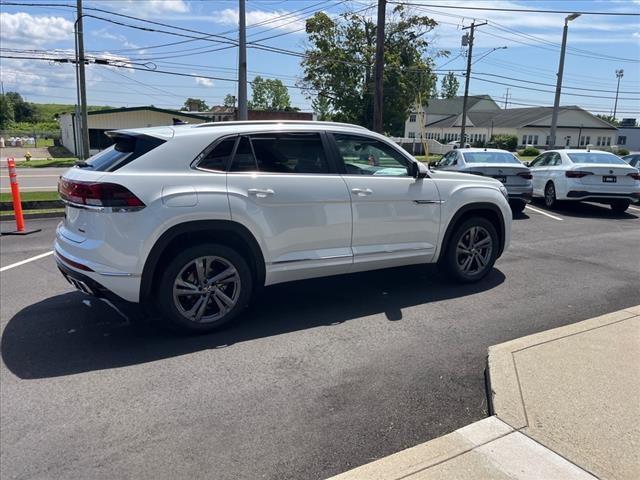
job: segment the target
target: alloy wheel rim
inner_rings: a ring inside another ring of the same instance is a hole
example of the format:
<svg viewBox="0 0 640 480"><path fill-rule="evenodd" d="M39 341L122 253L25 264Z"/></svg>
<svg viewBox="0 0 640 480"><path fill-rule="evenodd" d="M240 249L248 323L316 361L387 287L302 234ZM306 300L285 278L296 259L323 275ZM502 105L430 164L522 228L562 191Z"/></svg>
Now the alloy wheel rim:
<svg viewBox="0 0 640 480"><path fill-rule="evenodd" d="M460 238L456 247L456 262L459 269L464 273L468 275L474 275L479 273L486 269L491 257L493 246L493 239L486 228L479 226L473 226L464 232Z"/></svg>
<svg viewBox="0 0 640 480"><path fill-rule="evenodd" d="M553 203L555 195L555 191L554 186L550 184L547 188L545 198L547 205L551 205Z"/></svg>
<svg viewBox="0 0 640 480"><path fill-rule="evenodd" d="M173 289L173 298L175 306L181 315L188 320L197 323L210 323L219 320L236 306L241 290L241 283L239 273L232 263L222 257L214 256L204 256L189 261L180 271L174 280Z"/></svg>

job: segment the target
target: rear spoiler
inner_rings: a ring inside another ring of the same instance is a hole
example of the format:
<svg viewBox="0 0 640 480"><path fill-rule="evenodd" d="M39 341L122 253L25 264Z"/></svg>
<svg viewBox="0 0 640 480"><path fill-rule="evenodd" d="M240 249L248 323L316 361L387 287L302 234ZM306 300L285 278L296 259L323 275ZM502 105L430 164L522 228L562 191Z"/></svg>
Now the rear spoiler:
<svg viewBox="0 0 640 480"><path fill-rule="evenodd" d="M105 135L115 140L119 137L132 137L149 136L164 140L168 140L174 137L175 132L173 128L169 127L151 127L149 128L132 129L112 130L105 132Z"/></svg>

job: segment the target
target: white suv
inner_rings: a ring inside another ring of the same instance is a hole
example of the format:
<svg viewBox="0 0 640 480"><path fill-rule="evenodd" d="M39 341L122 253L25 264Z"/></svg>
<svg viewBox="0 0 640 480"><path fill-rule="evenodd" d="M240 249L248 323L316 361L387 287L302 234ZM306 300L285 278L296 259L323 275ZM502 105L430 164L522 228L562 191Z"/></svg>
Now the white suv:
<svg viewBox="0 0 640 480"><path fill-rule="evenodd" d="M116 144L66 172L60 181L59 192L66 205L65 220L58 226L54 252L61 272L75 287L100 297L112 293L130 302L139 302L154 308L170 325L189 331L209 331L224 325L237 316L249 302L252 292L263 286L295 280L413 264L438 262L457 280L470 283L484 277L509 243L512 216L504 186L498 180L454 172L433 172L384 137L357 126L324 122L228 122L116 131L108 134Z"/></svg>

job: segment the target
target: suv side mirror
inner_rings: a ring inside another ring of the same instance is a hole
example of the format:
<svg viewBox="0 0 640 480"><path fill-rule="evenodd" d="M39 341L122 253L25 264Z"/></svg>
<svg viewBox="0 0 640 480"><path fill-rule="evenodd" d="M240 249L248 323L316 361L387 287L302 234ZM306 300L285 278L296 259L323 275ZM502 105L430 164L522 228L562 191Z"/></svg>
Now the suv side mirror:
<svg viewBox="0 0 640 480"><path fill-rule="evenodd" d="M522 164L527 167L530 167L531 166L531 162L529 161L525 162Z"/></svg>

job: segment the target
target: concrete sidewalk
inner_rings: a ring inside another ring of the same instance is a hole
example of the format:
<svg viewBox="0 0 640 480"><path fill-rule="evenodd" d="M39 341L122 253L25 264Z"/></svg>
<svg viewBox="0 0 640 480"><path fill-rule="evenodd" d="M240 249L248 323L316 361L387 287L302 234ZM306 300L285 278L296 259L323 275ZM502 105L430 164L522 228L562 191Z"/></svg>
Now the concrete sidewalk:
<svg viewBox="0 0 640 480"><path fill-rule="evenodd" d="M495 416L477 422L452 433L336 476L332 480L425 479L590 479L595 478L640 479L640 340L640 305L574 324L521 338L489 348L489 377Z"/></svg>

